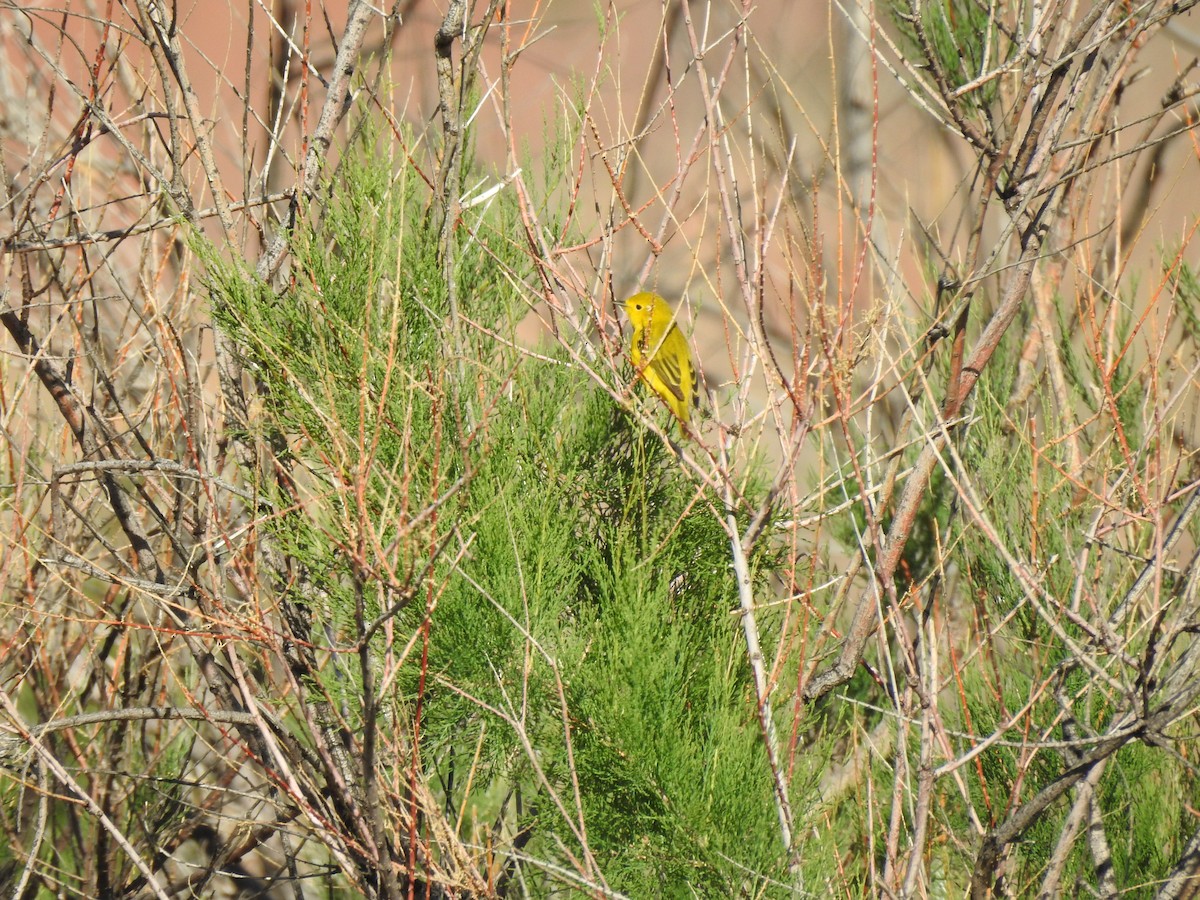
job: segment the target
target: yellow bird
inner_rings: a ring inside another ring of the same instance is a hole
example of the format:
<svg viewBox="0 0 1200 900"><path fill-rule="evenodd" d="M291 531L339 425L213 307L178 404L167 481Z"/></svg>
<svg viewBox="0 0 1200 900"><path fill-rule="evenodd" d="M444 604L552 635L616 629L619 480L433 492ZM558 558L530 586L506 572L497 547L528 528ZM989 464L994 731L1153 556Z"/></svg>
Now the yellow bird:
<svg viewBox="0 0 1200 900"><path fill-rule="evenodd" d="M623 305L633 327L631 359L641 378L663 399L674 414L685 425L689 424L691 407L698 404L696 373L686 340L675 323L675 313L665 299L651 292L640 292L628 298Z"/></svg>

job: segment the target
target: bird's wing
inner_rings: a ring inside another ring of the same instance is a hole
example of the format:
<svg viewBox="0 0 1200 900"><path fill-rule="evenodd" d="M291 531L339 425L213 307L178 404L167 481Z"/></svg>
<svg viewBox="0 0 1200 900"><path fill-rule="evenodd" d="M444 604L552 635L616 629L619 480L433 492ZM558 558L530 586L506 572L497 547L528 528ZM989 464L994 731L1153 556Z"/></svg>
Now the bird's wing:
<svg viewBox="0 0 1200 900"><path fill-rule="evenodd" d="M658 352L652 359L649 366L663 383L679 401L684 401L683 376L678 357L673 354Z"/></svg>

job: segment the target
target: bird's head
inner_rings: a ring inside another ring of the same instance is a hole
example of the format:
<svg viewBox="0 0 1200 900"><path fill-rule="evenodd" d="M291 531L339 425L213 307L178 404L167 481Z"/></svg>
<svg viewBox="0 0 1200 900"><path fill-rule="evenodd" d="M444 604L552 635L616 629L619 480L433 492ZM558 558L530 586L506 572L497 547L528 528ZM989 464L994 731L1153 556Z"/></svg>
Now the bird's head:
<svg viewBox="0 0 1200 900"><path fill-rule="evenodd" d="M667 302L661 297L651 292L640 292L629 297L624 304L626 313L635 328L644 328L653 320L668 322L671 314Z"/></svg>

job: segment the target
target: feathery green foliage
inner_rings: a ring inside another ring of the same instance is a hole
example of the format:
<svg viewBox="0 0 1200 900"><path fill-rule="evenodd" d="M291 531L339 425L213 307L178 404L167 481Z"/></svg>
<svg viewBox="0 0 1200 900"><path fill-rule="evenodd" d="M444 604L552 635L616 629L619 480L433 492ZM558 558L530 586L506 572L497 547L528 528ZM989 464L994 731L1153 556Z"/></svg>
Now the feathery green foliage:
<svg viewBox="0 0 1200 900"><path fill-rule="evenodd" d="M503 193L459 229L456 266L467 357L455 358L439 249L423 186L404 166L397 176L363 151L345 159L320 216L296 229L293 286L277 297L230 267L212 266L214 312L264 386L269 405L254 429L295 456L301 493L313 499L266 523L307 573L293 591L333 650L356 642L355 592L366 594L368 622L398 599L381 572L410 579L412 597L395 614L390 647L379 629L370 645L379 666L409 643L424 648L399 665L381 706L384 720L396 729L409 728L419 707L423 769L448 809L465 811L461 837L481 843L501 813L532 836L524 852L563 865L561 846L582 859L582 831L610 886L634 896L700 894L722 898L786 872L772 790L754 708L724 531L668 449L593 387L562 352L525 356L512 343L512 327L528 307L518 288L529 276L523 249L514 243L516 207ZM322 685L357 731L361 679L351 657L338 653ZM400 548L392 559L354 563L359 527ZM402 781L413 760L393 757L382 764ZM354 480L364 479L362 507L352 506ZM385 742L401 747L405 735L393 732Z"/></svg>

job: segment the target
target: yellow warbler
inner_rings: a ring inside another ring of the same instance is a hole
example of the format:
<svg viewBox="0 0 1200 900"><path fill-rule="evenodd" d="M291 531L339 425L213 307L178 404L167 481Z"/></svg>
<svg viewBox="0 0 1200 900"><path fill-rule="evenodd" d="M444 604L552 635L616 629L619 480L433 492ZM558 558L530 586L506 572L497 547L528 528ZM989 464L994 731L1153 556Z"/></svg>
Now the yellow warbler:
<svg viewBox="0 0 1200 900"><path fill-rule="evenodd" d="M642 292L629 297L624 304L626 312L633 326L631 358L641 377L663 400L684 425L689 424L691 407L699 402L696 390L696 374L686 340L674 321L674 313L665 299L651 292Z"/></svg>

